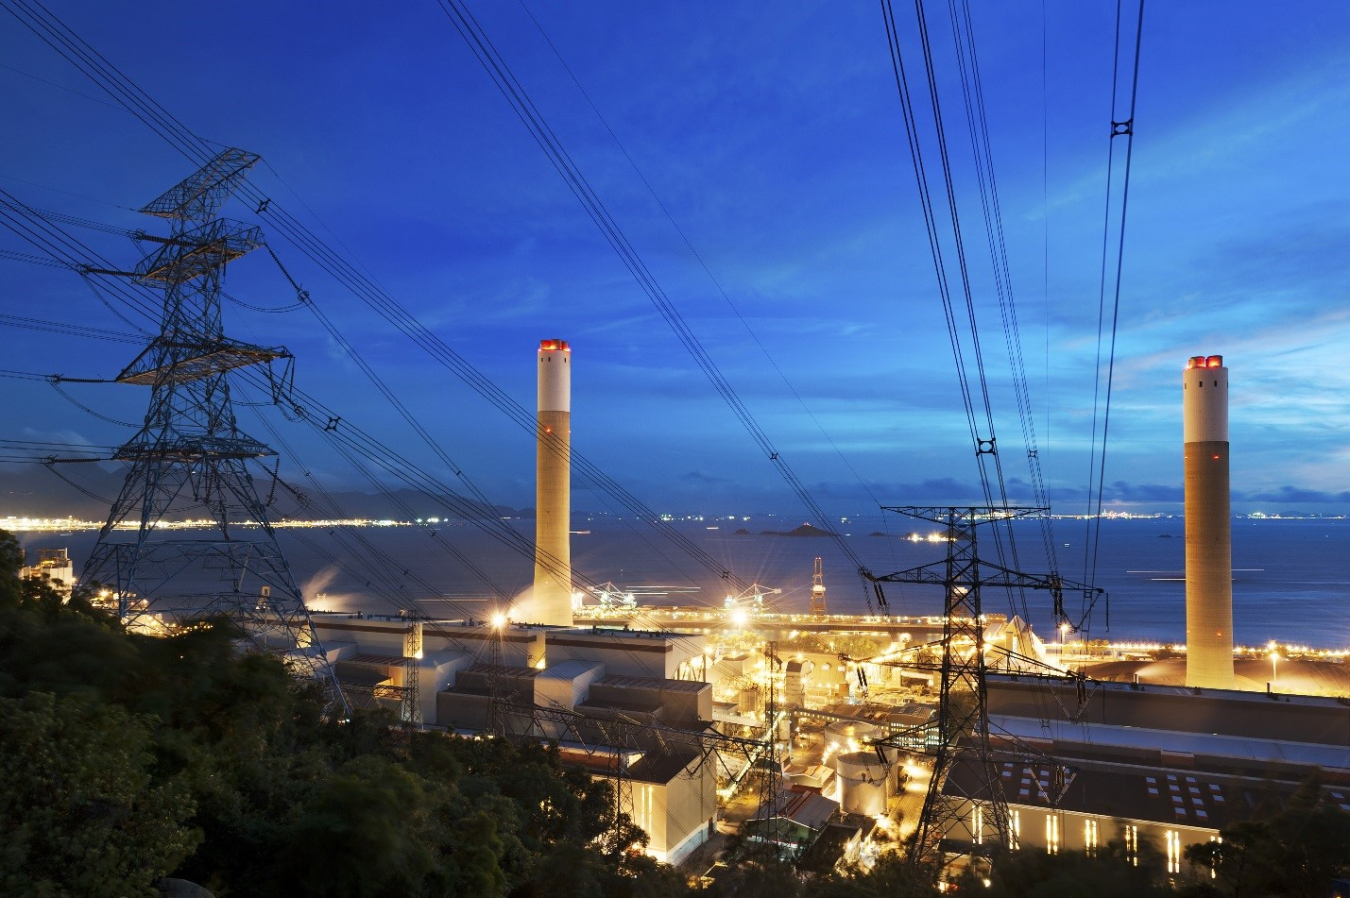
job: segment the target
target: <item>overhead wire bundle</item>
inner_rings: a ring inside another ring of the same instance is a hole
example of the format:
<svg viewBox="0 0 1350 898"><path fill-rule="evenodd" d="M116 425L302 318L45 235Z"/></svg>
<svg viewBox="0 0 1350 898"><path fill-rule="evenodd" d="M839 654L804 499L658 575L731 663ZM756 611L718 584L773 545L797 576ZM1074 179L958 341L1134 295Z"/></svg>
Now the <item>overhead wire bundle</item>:
<svg viewBox="0 0 1350 898"><path fill-rule="evenodd" d="M1132 68L1127 88L1120 80L1122 56L1129 58L1129 35L1123 31L1123 0L1117 0L1110 107L1111 123L1108 147L1097 334L1097 347L1093 397L1092 444L1088 481L1088 509L1083 562L1085 579L1095 579L1099 554L1103 508L1105 474L1124 261L1125 239L1143 30L1144 0L1139 0L1133 45ZM1108 338L1107 333L1108 290L1111 296ZM1113 228L1116 236L1113 258L1111 250ZM1118 149L1117 137L1123 138L1124 150ZM1102 358L1104 341L1106 345L1105 367ZM1117 180L1117 166L1124 169Z"/></svg>
<svg viewBox="0 0 1350 898"><path fill-rule="evenodd" d="M881 0L881 8L904 125L941 304L957 374L957 380L986 507L1009 508L1010 504L998 444L989 380L978 326L971 270L961 228L959 202L943 117L932 44L922 0L915 0L916 28L921 47L930 111L938 152L946 208L944 218L933 198L920 130L902 48L902 37L891 0ZM1004 313L1005 330L1011 325L1010 296L1003 281L1007 260L1000 257L996 194L991 205L992 158L979 102L978 75L966 71L975 64L973 33L967 30L964 43L960 33L970 22L952 7L952 22L961 66L971 140L979 176L989 244ZM1005 530L993 529L1000 565L1017 567L1017 553L1011 516L1004 517ZM1030 616L1025 591L1009 592L1009 604L1027 620ZM945 245L955 260L957 286L953 287ZM969 59L963 49L971 47ZM1019 412L1027 411L1019 401Z"/></svg>
<svg viewBox="0 0 1350 898"><path fill-rule="evenodd" d="M257 214L271 224L273 232L292 244L413 342L533 436L537 433L535 417L426 327L354 265L253 184L242 184L239 194L257 204ZM215 154L209 143L186 127L42 5L28 0L5 0L1 5L118 103L187 158L199 164ZM701 566L740 590L745 584L694 541L669 524L578 451L570 453L574 470L616 501L632 517L653 528ZM545 438L552 451L560 450Z"/></svg>
<svg viewBox="0 0 1350 898"><path fill-rule="evenodd" d="M459 0L437 0L445 14L561 178L680 342L763 454L772 464L817 524L831 539L864 579L871 573L847 540L833 529L830 519L771 440L720 369L611 213L470 10ZM863 593L869 612L873 612L872 593L865 587ZM883 605L881 611L888 614L890 610Z"/></svg>
<svg viewBox="0 0 1350 898"><path fill-rule="evenodd" d="M466 499L382 442L344 420L336 411L292 385L253 368L237 369L236 385L243 384L272 397L270 402L247 403L257 411L268 405L278 405L289 419L310 425L385 498L413 517L404 502L366 466L372 464L438 503L449 513L470 522L519 555L556 569L561 562L546 553L537 553L532 542L474 499ZM377 545L357 527L334 524L324 530L342 546L341 554L331 552L299 528L293 535L299 543L403 613L411 612L461 649L480 657L488 647L466 645L451 631L433 621L448 608L487 627L484 612L460 607L460 603L435 595L435 588ZM17 200L0 196L0 223L44 249L50 259L71 270L115 271L112 263ZM61 479L102 504L111 503L60 472L57 462L106 460L115 456L118 447L93 447L64 443L28 442L9 457L0 451L0 461L42 462ZM302 507L314 507L333 520L348 519L339 502L318 481L270 421L259 413L258 418L287 454L298 462L318 501L282 480L276 471L263 470L260 474L294 497ZM157 317L153 297L115 276L99 287L120 303L150 321ZM429 526L425 529L434 542L485 583L503 609L512 598L465 553ZM82 379L15 371L10 375L32 380L80 380L93 383L112 383L106 380ZM601 584L575 571L572 577L584 588L598 592ZM58 458L56 452L97 451L101 458ZM437 609L427 609L428 600L438 600ZM53 323L26 319L40 326Z"/></svg>

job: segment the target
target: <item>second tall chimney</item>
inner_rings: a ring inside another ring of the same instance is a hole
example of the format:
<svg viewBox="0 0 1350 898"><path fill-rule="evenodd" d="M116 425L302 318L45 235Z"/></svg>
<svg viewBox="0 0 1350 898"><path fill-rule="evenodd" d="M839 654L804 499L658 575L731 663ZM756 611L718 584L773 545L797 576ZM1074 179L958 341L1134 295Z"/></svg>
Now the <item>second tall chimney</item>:
<svg viewBox="0 0 1350 898"><path fill-rule="evenodd" d="M541 340L538 356L537 468L535 567L532 618L537 623L572 626L572 585L570 559L570 371L571 350L566 340Z"/></svg>
<svg viewBox="0 0 1350 898"><path fill-rule="evenodd" d="M1228 372L1220 355L1191 357L1183 376L1183 432L1184 448L1186 600L1186 686L1235 689L1233 656L1230 479L1228 416Z"/></svg>

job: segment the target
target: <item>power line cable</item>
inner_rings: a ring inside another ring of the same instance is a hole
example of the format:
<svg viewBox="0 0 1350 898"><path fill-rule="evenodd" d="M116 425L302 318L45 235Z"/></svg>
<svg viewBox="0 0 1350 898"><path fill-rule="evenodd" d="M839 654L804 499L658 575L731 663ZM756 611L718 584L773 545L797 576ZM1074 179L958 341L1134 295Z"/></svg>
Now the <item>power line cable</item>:
<svg viewBox="0 0 1350 898"><path fill-rule="evenodd" d="M425 327L371 281L270 198L245 181L239 194L258 203L257 214L269 220L277 232L444 366L533 434L537 426L532 415ZM40 4L16 0L6 0L2 5L50 46L178 151L199 165L212 154L208 142L194 134ZM663 520L575 450L571 455L574 468L600 489L605 490L639 520L652 527L707 569L742 589L744 584L692 541Z"/></svg>
<svg viewBox="0 0 1350 898"><path fill-rule="evenodd" d="M959 10L956 0L948 2L962 86L988 244L995 276L995 285L1021 431L1036 505L1048 509L1050 505L1039 457L1035 425L1006 242L974 29L968 0L961 0ZM1052 572L1058 570L1051 521L1048 515L1039 515L1038 520L1047 561ZM1010 540L1014 560L1016 556L1015 542Z"/></svg>
<svg viewBox="0 0 1350 898"><path fill-rule="evenodd" d="M1123 262L1143 29L1144 0L1139 1L1126 115L1118 120L1119 79L1122 48L1122 14L1123 0L1117 0L1116 31L1112 76L1111 127L1108 149L1100 286L1092 443L1088 490L1089 502L1084 554L1085 579L1090 582L1095 578L1099 555L1105 473L1123 271ZM1113 186L1117 156L1117 137L1125 137L1124 163L1121 184L1117 241L1114 261L1110 259L1109 249L1112 226ZM1108 283L1108 265L1113 262L1114 270L1109 341L1105 373L1104 404L1098 401L1102 390L1103 371L1101 361L1105 327ZM1100 451L1098 451L1098 411L1101 407Z"/></svg>
<svg viewBox="0 0 1350 898"><path fill-rule="evenodd" d="M966 257L928 26L921 0L915 1L915 18L922 54L945 196L947 218L963 302L959 316L946 263L937 211L932 196L902 49L900 32L891 0L880 0L882 13L903 120L946 326L956 367L957 381L986 505L994 507L993 485L997 484L1003 508L1009 505L999 454L994 419L974 306L970 272ZM997 526L991 530L1000 564L1006 567L1005 552L1016 549L1010 522L1005 535L1010 546L1005 548L1003 534ZM1020 595L1024 619L1028 617L1025 594ZM974 363L967 363L966 341ZM978 384L978 408L973 380Z"/></svg>
<svg viewBox="0 0 1350 898"><path fill-rule="evenodd" d="M314 236L308 229L251 185L245 184L240 193L258 202L258 214L270 220L284 239L288 240L446 366L509 414L524 412L499 389L445 346L374 284ZM7 0L3 5L29 28L169 143L189 158L199 162L209 151L208 142L191 132L39 3ZM669 526L600 471L573 452L573 460L584 477L617 498L630 512L657 530L710 570L718 570L719 576L741 586L740 582L685 536ZM517 420L533 432L535 422L526 412L526 420ZM783 475L791 485L796 478L789 471ZM817 520L826 521L824 514L816 514ZM727 400L735 408L734 397Z"/></svg>
<svg viewBox="0 0 1350 898"><path fill-rule="evenodd" d="M0 325L59 334L63 335L105 340L111 342L142 344L144 339L135 335L108 331L102 329L61 322L4 314L0 314ZM62 263L59 267L69 268Z"/></svg>
<svg viewBox="0 0 1350 898"><path fill-rule="evenodd" d="M765 345L692 242L616 133L530 8L524 0L519 0L521 6L611 138L709 280L740 322L752 340L820 433L874 503L879 506L881 501L843 453Z"/></svg>
<svg viewBox="0 0 1350 898"><path fill-rule="evenodd" d="M556 171L682 344L752 439L823 530L827 533L864 578L869 572L851 546L832 528L831 521L763 430L625 234L470 10L457 0L438 0L442 10ZM864 587L864 597L870 613L873 609L871 595Z"/></svg>

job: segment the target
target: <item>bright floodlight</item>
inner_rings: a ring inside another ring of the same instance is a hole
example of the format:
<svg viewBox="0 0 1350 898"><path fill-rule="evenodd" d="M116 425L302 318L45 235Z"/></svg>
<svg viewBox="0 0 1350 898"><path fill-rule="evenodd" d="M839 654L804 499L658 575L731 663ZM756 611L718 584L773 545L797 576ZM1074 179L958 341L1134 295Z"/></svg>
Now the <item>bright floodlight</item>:
<svg viewBox="0 0 1350 898"><path fill-rule="evenodd" d="M731 618L734 625L738 627L744 627L749 621L749 614L747 610L743 609L737 609L732 612Z"/></svg>
<svg viewBox="0 0 1350 898"><path fill-rule="evenodd" d="M491 625L494 629L501 629L507 624L507 615L501 611L493 613L490 619Z"/></svg>

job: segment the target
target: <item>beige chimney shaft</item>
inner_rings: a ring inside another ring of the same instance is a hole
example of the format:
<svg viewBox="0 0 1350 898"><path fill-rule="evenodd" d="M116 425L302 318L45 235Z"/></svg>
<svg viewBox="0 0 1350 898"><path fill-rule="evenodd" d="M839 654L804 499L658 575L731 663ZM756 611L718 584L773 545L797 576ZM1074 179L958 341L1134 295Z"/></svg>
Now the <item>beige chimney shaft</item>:
<svg viewBox="0 0 1350 898"><path fill-rule="evenodd" d="M572 624L572 584L570 558L570 376L571 351L566 341L541 340L538 357L537 466L535 568L532 620L538 623L568 626Z"/></svg>

